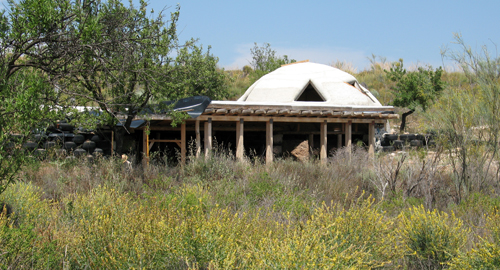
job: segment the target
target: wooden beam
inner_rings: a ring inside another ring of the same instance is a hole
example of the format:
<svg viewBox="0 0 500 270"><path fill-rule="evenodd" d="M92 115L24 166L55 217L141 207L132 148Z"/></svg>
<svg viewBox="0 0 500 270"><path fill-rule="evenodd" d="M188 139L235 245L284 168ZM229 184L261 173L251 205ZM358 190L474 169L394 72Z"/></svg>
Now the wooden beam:
<svg viewBox="0 0 500 270"><path fill-rule="evenodd" d="M217 109L215 112L215 114L227 114L228 112L228 110L226 109Z"/></svg>
<svg viewBox="0 0 500 270"><path fill-rule="evenodd" d="M339 150L342 146L342 134L338 134L337 137L337 147Z"/></svg>
<svg viewBox="0 0 500 270"><path fill-rule="evenodd" d="M272 110L267 110L266 115L274 115L278 114L278 110L274 109L270 109Z"/></svg>
<svg viewBox="0 0 500 270"><path fill-rule="evenodd" d="M196 142L196 154L195 152L196 158L200 158L199 157L201 153L201 145L200 128L200 121L198 118L195 122L195 126Z"/></svg>
<svg viewBox="0 0 500 270"><path fill-rule="evenodd" d="M320 137L320 145L321 143L320 155L321 163L326 164L327 158L327 121L323 121L325 122L322 122L320 128L321 132Z"/></svg>
<svg viewBox="0 0 500 270"><path fill-rule="evenodd" d="M241 119L236 123L236 158L240 160L241 161L243 161L244 157L244 121L245 120Z"/></svg>
<svg viewBox="0 0 500 270"><path fill-rule="evenodd" d="M186 163L186 146L187 148L186 139L186 124L184 121L181 125L181 143L180 141L181 147L180 145L181 151L181 165L185 165Z"/></svg>
<svg viewBox="0 0 500 270"><path fill-rule="evenodd" d="M329 123L345 123L349 121L353 123L371 123L373 120L376 123L386 123L386 119L398 118L397 114L393 115L383 114L384 118L372 118L364 116L363 118L328 117L324 116L312 117L297 117L294 115L300 115L300 110L286 114L290 116L268 116L264 115L260 116L254 115L243 115L244 111L239 115L209 115L205 114L198 117L196 120L203 121L207 121L210 117L213 121L222 122L234 122L242 118L247 122L266 122L272 118L274 122L288 122L317 123L322 123L325 119ZM180 130L180 127L162 126L150 126L149 130ZM194 124L195 119L185 119L186 123L194 123L186 128L188 130L194 130ZM172 120L168 117L164 117L161 119L167 119L168 122ZM136 130L142 130L146 127L141 127ZM333 114L341 112L333 112ZM155 115L154 117L160 117ZM392 118L388 116L394 116Z"/></svg>
<svg viewBox="0 0 500 270"><path fill-rule="evenodd" d="M353 123L369 123L373 121L376 123L385 123L385 119L375 119L353 118L354 119L346 118L335 118L313 117L282 117L260 116L232 116L224 115L226 116L216 115L202 115L198 117L200 121L207 121L209 117L214 121L221 122L234 122L239 121L240 118L244 119L245 122L268 122L271 118L275 122L280 122L303 123L320 123L326 120L328 124L329 123L347 123L349 120Z"/></svg>
<svg viewBox="0 0 500 270"><path fill-rule="evenodd" d="M212 149L212 118L208 118L207 120L208 121L204 123L204 133L205 137L204 141L205 151L205 156L206 158L209 156Z"/></svg>
<svg viewBox="0 0 500 270"><path fill-rule="evenodd" d="M289 114L290 110L288 109L282 109L281 111L280 109L278 115L285 115Z"/></svg>
<svg viewBox="0 0 500 270"><path fill-rule="evenodd" d="M267 121L266 124L266 164L269 165L273 162L273 119L269 119L268 123Z"/></svg>
<svg viewBox="0 0 500 270"><path fill-rule="evenodd" d="M349 122L345 123L345 146L350 150L352 143L352 123L351 121L347 121Z"/></svg>
<svg viewBox="0 0 500 270"><path fill-rule="evenodd" d="M380 113L367 113L363 115L373 118L381 118L382 116L382 114Z"/></svg>
<svg viewBox="0 0 500 270"><path fill-rule="evenodd" d="M331 110L325 110L327 111L323 111L320 113L324 116L328 116L326 117L330 116L334 116L333 115L334 112Z"/></svg>
<svg viewBox="0 0 500 270"><path fill-rule="evenodd" d="M368 133L369 148L368 152L370 156L370 157L374 157L375 138L375 122L373 122L369 124L369 135Z"/></svg>
<svg viewBox="0 0 500 270"><path fill-rule="evenodd" d="M241 113L242 109L231 109L229 113L231 115L236 115Z"/></svg>
<svg viewBox="0 0 500 270"><path fill-rule="evenodd" d="M208 118L212 118L215 121L229 122L238 121L239 118L243 118L247 122L266 122L273 117L274 122L302 122L321 123L326 119L328 123L345 123L350 120L354 123L369 123L374 120L378 123L385 123L385 119L391 119L400 117L396 114L382 114L383 118L372 118L365 116L361 118L348 118L353 112L347 112L347 114L343 116L339 115L332 118L324 116L318 117L294 117L300 115L300 111L292 111L288 112L287 116L265 116L249 115L245 112L250 110L243 110L240 115L212 115L204 114L196 118L202 121L207 121ZM150 120L166 120L170 122L171 118L164 115L152 115L148 116ZM175 130L171 127L158 127L152 126L150 130ZM186 122L194 122L194 119L186 119ZM341 112L333 112L333 115L337 113L341 114ZM143 118L137 117L136 120ZM139 130L144 128L142 126ZM281 115L281 110L279 114Z"/></svg>

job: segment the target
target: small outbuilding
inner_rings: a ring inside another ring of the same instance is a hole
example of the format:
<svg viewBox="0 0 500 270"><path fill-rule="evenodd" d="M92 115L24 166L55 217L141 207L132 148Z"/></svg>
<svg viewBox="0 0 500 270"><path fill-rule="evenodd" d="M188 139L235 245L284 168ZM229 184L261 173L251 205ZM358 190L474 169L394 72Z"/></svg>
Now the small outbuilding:
<svg viewBox="0 0 500 270"><path fill-rule="evenodd" d="M142 134L142 151L147 161L151 151L162 151L167 148L179 150L181 162L185 162L188 147L197 156L209 154L215 142L234 151L235 156L241 160L248 154L265 157L266 162L272 162L276 156L294 156L299 159L317 156L325 162L330 151L343 147L350 147L353 143L366 145L370 153L374 153L375 133L377 128L383 128L389 119L398 118L392 106L384 106L364 87L352 75L330 66L307 62L302 62L284 66L264 76L250 86L243 96L236 101L213 101L199 114L183 123L178 127L172 127L170 118L164 115L148 115L148 123L137 126L134 132Z"/></svg>

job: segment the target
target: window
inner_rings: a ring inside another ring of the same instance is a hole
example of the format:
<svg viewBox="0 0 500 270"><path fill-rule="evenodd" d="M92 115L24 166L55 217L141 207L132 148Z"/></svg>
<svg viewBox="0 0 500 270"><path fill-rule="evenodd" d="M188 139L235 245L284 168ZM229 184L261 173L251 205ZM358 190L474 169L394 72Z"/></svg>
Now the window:
<svg viewBox="0 0 500 270"><path fill-rule="evenodd" d="M301 92L295 100L295 101L299 101L320 102L324 102L325 100L321 95L316 89L312 83L313 82L309 81Z"/></svg>

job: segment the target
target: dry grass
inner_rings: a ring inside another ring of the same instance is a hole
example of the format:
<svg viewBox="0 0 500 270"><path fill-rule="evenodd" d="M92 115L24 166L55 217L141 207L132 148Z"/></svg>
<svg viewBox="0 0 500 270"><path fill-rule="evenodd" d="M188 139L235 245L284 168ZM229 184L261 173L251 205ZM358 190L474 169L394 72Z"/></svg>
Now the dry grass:
<svg viewBox="0 0 500 270"><path fill-rule="evenodd" d="M350 156L346 149L332 153L326 166L316 161L301 162L283 159L268 167L258 161L237 162L229 152L220 149L207 159L192 159L184 168L155 165L144 168L138 165L127 167L116 159L101 159L94 162L79 160L35 161L27 166L19 176L22 181L10 187L0 198L11 205L15 214L8 219L2 218L0 258L1 264L13 268L168 268L172 269L283 268L331 268L332 264L339 268L383 268L392 269L397 267L438 269L464 262L474 266L477 261L496 266L484 254L499 251L498 233L494 226L500 200L490 189L495 183L488 182L486 187L457 205L453 199L453 184L449 170L441 170L446 161L439 152L432 155L410 151L404 159L400 156L380 155L371 160L363 148L355 148ZM422 240L427 248L414 250ZM384 193L380 188L383 183L388 183ZM448 237L455 237L453 241L447 242Z"/></svg>

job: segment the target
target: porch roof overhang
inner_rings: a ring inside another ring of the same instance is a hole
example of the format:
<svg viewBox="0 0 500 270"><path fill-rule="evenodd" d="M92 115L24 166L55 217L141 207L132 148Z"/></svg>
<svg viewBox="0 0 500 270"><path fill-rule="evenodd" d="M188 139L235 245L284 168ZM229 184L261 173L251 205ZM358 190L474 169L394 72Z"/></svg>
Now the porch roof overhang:
<svg viewBox="0 0 500 270"><path fill-rule="evenodd" d="M354 112L381 112L394 113L394 106L369 106L347 105L331 105L320 102L300 102L286 103L252 102L230 101L212 101L208 106L204 113L204 114L209 113L213 110L223 109L232 110L244 109L263 110L288 110L295 111L293 110L305 111L309 110L322 111L330 111L341 112L345 111Z"/></svg>
<svg viewBox="0 0 500 270"><path fill-rule="evenodd" d="M271 103L231 101L212 101L200 116L187 120L197 120L204 121L211 119L214 121L237 121L240 119L247 121L264 122L272 119L276 122L333 122L335 123L351 121L355 123L372 123L370 122L382 123L389 119L396 119L400 116L394 112L394 106L343 106L322 104L318 102ZM163 114L151 114L147 116L147 120L171 120L171 117ZM136 119L145 119L143 116Z"/></svg>

